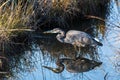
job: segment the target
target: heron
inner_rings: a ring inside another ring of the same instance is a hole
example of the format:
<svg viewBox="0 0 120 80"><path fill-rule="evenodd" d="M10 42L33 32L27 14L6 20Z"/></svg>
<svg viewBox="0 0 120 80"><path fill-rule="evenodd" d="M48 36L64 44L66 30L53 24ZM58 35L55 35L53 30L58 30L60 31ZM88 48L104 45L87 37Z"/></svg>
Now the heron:
<svg viewBox="0 0 120 80"><path fill-rule="evenodd" d="M65 33L62 29L58 28L54 28L53 30L49 30L44 32L45 33L57 33L57 37L56 35L57 40L61 42L62 43L67 43L72 44L75 48L76 50L76 47L79 47L79 53L80 51L80 47L85 47L89 45L94 47L99 46L103 46L103 44L96 38L94 38L85 32L76 30L69 30L69 31Z"/></svg>
<svg viewBox="0 0 120 80"><path fill-rule="evenodd" d="M43 67L48 69L56 73L61 73L64 69L66 65L66 70L71 73L75 73L86 72L91 70L98 66L99 66L103 63L102 62L98 62L93 60L90 60L86 58L83 57L79 57L75 59L66 58L62 58L57 60L56 65L59 67L55 68L50 67L46 66L43 66Z"/></svg>

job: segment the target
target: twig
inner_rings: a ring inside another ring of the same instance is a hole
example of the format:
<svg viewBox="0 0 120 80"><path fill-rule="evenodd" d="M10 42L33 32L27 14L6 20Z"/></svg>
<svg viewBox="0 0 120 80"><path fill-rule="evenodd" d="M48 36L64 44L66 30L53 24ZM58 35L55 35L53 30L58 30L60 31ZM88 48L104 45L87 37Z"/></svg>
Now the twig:
<svg viewBox="0 0 120 80"><path fill-rule="evenodd" d="M85 15L85 17L90 18L97 19L102 21L105 22L105 19L95 16L89 15Z"/></svg>
<svg viewBox="0 0 120 80"><path fill-rule="evenodd" d="M0 58L4 59L8 59L6 57L0 56Z"/></svg>
<svg viewBox="0 0 120 80"><path fill-rule="evenodd" d="M34 31L36 30L28 29L0 29L0 31L11 31L9 32L18 31Z"/></svg>
<svg viewBox="0 0 120 80"><path fill-rule="evenodd" d="M24 45L24 43L17 43L13 42L9 42L7 43L19 45Z"/></svg>
<svg viewBox="0 0 120 80"><path fill-rule="evenodd" d="M8 72L0 72L0 74L8 74Z"/></svg>
<svg viewBox="0 0 120 80"><path fill-rule="evenodd" d="M105 22L105 19L104 19L100 17L89 15L85 15L85 17L90 18L97 19L101 21ZM120 28L120 26L117 25L113 23L109 22L111 24L119 28Z"/></svg>
<svg viewBox="0 0 120 80"><path fill-rule="evenodd" d="M10 0L8 0L0 6L0 10L1 12L2 7L6 5Z"/></svg>
<svg viewBox="0 0 120 80"><path fill-rule="evenodd" d="M104 77L104 80L107 80L108 73L106 73Z"/></svg>
<svg viewBox="0 0 120 80"><path fill-rule="evenodd" d="M8 61L8 59L6 57L2 56L0 56L0 59L4 59Z"/></svg>

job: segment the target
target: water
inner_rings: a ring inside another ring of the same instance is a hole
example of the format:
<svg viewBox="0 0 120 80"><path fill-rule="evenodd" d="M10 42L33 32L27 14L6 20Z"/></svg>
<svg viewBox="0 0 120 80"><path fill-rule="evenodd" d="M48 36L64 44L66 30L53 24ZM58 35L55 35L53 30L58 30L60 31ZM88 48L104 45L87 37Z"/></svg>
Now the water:
<svg viewBox="0 0 120 80"><path fill-rule="evenodd" d="M41 41L42 42L40 43L45 45L41 45L33 44L32 48L34 49L32 53L28 51L25 52L24 56L26 56L26 61L24 63L24 59L21 59L20 62L25 64L20 64L22 68L17 72L15 72L16 76L14 77L9 77L8 80L45 80L120 80L120 43L120 28L120 13L119 15L120 10L120 6L117 6L114 1L115 0L112 0L110 4L110 15L108 16L107 17L105 25L107 27L106 29L106 33L104 39L102 39L103 47L99 47L97 56L99 56L98 60L104 63L101 66L94 69L90 71L82 73L71 73L65 70L62 73L58 74L54 73L51 71L42 67L44 65L55 67L57 67L56 66L55 62L57 58L56 58L59 54L63 53L67 55L66 53L70 53L71 54L70 57L74 54L74 48L68 48L72 46L71 45L63 46L67 44L63 44L56 41L52 41L45 43ZM43 39L46 40L51 39L49 38L47 39ZM60 55L60 57L63 57L63 55ZM17 71L17 68L13 70ZM27 59L27 58L31 57L30 59ZM49 54L50 52L51 54L51 55ZM58 46L57 48L55 47ZM118 25L119 27L117 27ZM32 57L30 56L32 55ZM52 46L49 46L50 45Z"/></svg>

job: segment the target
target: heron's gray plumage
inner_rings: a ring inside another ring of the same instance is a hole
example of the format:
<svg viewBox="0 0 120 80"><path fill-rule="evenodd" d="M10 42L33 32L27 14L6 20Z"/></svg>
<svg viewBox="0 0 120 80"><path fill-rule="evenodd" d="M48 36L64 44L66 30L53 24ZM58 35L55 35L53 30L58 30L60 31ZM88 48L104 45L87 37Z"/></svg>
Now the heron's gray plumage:
<svg viewBox="0 0 120 80"><path fill-rule="evenodd" d="M70 44L75 45L79 47L81 46L84 47L89 44L92 44L92 40L90 36L84 32L81 31L71 30L66 33L66 38L63 40L67 43L72 43Z"/></svg>
<svg viewBox="0 0 120 80"><path fill-rule="evenodd" d="M58 33L57 37L56 35L57 40L63 43L67 43L80 47L85 47L87 45L94 46L98 46L96 45L102 46L102 43L99 42L92 37L88 34L82 31L73 30L69 30L65 35L65 32L58 28L56 28L50 31L44 32L47 33Z"/></svg>

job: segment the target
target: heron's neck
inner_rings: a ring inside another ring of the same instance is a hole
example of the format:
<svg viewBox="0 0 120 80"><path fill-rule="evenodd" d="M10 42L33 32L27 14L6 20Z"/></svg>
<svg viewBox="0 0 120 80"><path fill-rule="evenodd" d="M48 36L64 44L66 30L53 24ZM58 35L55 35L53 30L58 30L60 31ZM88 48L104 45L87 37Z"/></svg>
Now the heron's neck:
<svg viewBox="0 0 120 80"><path fill-rule="evenodd" d="M44 66L43 67L48 69L56 73L60 73L64 70L64 66L61 61L58 60L56 63L56 65L59 67L55 68Z"/></svg>
<svg viewBox="0 0 120 80"><path fill-rule="evenodd" d="M66 38L65 33L64 31L60 31L56 37L60 42L64 42L64 41L65 36Z"/></svg>

